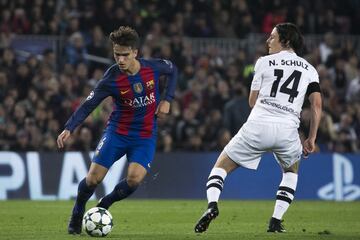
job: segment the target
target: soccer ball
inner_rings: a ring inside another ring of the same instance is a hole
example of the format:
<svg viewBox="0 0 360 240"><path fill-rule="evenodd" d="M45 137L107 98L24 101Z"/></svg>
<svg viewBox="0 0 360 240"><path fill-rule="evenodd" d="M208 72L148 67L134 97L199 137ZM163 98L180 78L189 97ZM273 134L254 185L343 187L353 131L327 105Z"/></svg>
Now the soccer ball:
<svg viewBox="0 0 360 240"><path fill-rule="evenodd" d="M113 225L112 216L109 211L103 208L97 207L95 207L90 209L84 214L83 221L82 225L85 232L91 236L96 237L104 237L110 233L112 229Z"/></svg>

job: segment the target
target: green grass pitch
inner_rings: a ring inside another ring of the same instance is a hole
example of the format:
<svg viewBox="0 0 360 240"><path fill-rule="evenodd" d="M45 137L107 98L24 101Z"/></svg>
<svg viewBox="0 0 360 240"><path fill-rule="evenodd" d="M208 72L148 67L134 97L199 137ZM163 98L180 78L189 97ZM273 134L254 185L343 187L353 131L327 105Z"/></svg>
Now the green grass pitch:
<svg viewBox="0 0 360 240"><path fill-rule="evenodd" d="M206 205L206 200L125 200L114 205L110 210L114 219L114 229L106 238L111 239L143 239L149 240L153 239L160 240L180 239L184 240L191 239L201 240L214 239L218 240L229 239L254 239L258 240L267 239L360 239L360 202L344 202L340 203L319 201L294 201L284 218L284 225L288 232L284 234L266 232L268 220L272 213L274 201L220 201L219 205L220 213L219 217L212 222L207 232L202 234L195 234L193 229L196 222L205 209ZM51 240L64 239L91 239L84 233L80 236L72 236L67 234L66 229L73 201L0 201L0 240L12 239L47 239ZM94 206L96 202L88 202L87 209Z"/></svg>

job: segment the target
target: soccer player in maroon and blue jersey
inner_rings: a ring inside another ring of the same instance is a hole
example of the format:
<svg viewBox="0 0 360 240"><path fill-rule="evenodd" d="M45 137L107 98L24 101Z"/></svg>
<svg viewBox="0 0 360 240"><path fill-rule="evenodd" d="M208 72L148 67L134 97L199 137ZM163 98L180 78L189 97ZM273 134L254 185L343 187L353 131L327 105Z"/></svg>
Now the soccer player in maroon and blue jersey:
<svg viewBox="0 0 360 240"><path fill-rule="evenodd" d="M113 50L116 63L105 72L103 79L99 81L94 89L87 98L68 120L62 133L58 136L57 143L59 148L63 148L65 142L77 126L83 122L86 118L106 97L111 96L114 102L114 109L109 119L103 135L97 147L87 176L79 183L77 196L68 227L69 234L80 234L83 216L86 203L93 193L96 187L103 179L114 162L126 154L129 164L126 178L116 185L113 191L101 199L97 206L107 209L115 202L126 198L136 190L148 171L155 152L157 131L157 124L156 120L158 114L168 114L170 107L170 101L174 98L177 76L177 69L170 61L161 59L144 60L136 58L138 53L139 37L136 31L129 27L122 26L117 30L113 31L109 36L113 44ZM160 75L165 75L168 82L165 97L161 100L159 90L159 79Z"/></svg>

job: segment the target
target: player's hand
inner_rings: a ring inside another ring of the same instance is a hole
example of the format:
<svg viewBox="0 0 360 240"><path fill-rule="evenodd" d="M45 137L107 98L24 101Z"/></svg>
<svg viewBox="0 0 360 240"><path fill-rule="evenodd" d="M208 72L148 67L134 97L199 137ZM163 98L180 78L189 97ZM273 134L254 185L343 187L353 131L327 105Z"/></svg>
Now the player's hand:
<svg viewBox="0 0 360 240"><path fill-rule="evenodd" d="M70 137L71 133L70 131L65 129L58 137L57 140L57 144L59 148L63 148L64 146L64 142Z"/></svg>
<svg viewBox="0 0 360 240"><path fill-rule="evenodd" d="M163 114L168 114L170 110L170 102L169 102L165 100L161 100L156 110L155 115L161 116Z"/></svg>
<svg viewBox="0 0 360 240"><path fill-rule="evenodd" d="M303 143L303 153L305 158L307 158L309 154L314 152L315 150L315 139L307 138Z"/></svg>

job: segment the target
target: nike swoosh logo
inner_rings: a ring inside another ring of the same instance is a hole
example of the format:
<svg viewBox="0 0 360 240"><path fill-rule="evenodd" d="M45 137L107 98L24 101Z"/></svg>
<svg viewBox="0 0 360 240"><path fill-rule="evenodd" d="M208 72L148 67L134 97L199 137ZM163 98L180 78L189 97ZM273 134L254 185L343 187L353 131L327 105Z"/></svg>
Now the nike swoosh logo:
<svg viewBox="0 0 360 240"><path fill-rule="evenodd" d="M128 91L129 93L129 88L128 90L122 91L120 91L121 95L123 95L127 93Z"/></svg>

